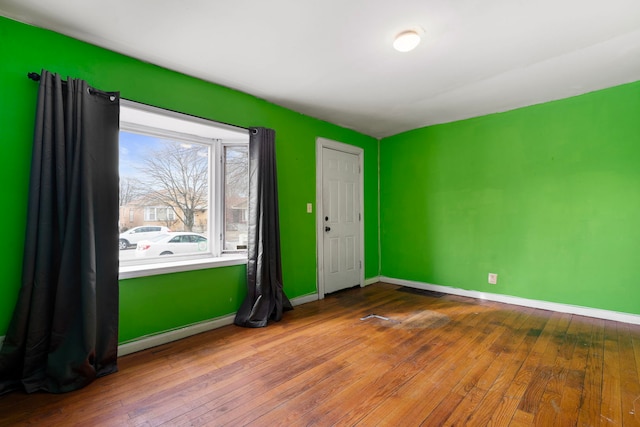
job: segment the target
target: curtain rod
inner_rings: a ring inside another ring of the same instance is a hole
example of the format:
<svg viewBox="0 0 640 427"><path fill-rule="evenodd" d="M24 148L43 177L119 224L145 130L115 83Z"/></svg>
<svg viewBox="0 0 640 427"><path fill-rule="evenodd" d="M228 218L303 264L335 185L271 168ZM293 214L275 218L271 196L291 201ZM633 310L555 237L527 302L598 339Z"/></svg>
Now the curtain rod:
<svg viewBox="0 0 640 427"><path fill-rule="evenodd" d="M96 89L88 85L88 92L93 95L97 95L107 99L112 102L119 98L115 94L111 92L107 92ZM27 75L30 80L36 81L40 81L41 77L39 73L33 72L29 72ZM67 84L69 81L61 79L62 84Z"/></svg>
<svg viewBox="0 0 640 427"><path fill-rule="evenodd" d="M224 122L217 122L219 123L233 127L249 131L255 135L258 131L254 128L248 128L228 123ZM27 75L30 80L36 81L40 81L41 77L39 73L35 72L29 72ZM99 94L108 94L106 93L93 88L91 90ZM146 104L120 97L128 101L135 102L141 104L148 105L150 104ZM181 114L189 115L191 114L176 112L178 111L170 110L166 109L166 110L175 112ZM66 79L61 81L64 83L67 83ZM208 119L202 118L208 121L212 119ZM194 117L203 118L196 116L192 116ZM159 106L154 108L160 108Z"/></svg>

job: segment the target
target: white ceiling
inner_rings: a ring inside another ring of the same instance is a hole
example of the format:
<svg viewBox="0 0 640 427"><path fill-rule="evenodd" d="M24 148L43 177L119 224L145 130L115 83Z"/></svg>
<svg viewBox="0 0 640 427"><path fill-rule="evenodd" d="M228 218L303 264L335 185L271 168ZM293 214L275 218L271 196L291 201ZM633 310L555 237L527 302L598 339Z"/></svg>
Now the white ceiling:
<svg viewBox="0 0 640 427"><path fill-rule="evenodd" d="M42 27L202 79L246 92L294 110L380 138L431 124L448 122L571 96L640 79L640 0L239 0L225 1L203 0L0 0L0 15ZM413 28L423 31L423 40L416 50L405 54L394 51L391 45L396 33Z"/></svg>

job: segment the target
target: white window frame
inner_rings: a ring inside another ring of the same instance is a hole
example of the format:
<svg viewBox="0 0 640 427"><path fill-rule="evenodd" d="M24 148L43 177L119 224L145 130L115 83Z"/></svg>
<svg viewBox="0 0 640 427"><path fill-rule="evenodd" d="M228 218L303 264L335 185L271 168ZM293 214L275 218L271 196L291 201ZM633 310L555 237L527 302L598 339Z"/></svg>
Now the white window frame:
<svg viewBox="0 0 640 427"><path fill-rule="evenodd" d="M222 241L224 222L224 180L222 162L223 146L248 145L249 137L248 130L131 101L122 99L120 104L121 108L120 130L124 131L165 138L176 138L180 140L206 145L209 150L209 207L207 211L209 251L206 255L184 256L176 256L167 261L160 259L142 264L131 262L120 262L119 278L122 279L235 265L247 264L247 251L223 251ZM214 135L224 135L226 138L215 138Z"/></svg>

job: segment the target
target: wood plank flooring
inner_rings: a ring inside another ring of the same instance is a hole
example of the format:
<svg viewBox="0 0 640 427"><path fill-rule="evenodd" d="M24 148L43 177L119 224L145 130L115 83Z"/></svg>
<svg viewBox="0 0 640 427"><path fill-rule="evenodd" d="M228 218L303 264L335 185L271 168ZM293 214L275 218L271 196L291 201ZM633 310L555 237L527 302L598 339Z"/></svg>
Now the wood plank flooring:
<svg viewBox="0 0 640 427"><path fill-rule="evenodd" d="M381 283L366 287L347 290L287 312L282 321L257 330L229 326L120 358L120 372L100 379L81 391L60 395L14 393L0 397L0 426L33 425L133 426L460 426L640 426L640 326L447 295L423 295L401 291L398 286ZM389 319L372 318L361 320L367 314L376 314Z"/></svg>

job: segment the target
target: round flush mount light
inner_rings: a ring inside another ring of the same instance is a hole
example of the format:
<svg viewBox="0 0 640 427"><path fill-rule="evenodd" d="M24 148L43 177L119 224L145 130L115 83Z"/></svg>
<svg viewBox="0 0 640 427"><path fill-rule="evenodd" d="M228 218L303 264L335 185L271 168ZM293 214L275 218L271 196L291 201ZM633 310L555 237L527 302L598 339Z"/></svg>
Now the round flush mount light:
<svg viewBox="0 0 640 427"><path fill-rule="evenodd" d="M421 39L420 34L416 31L412 30L408 30L400 33L396 37L393 43L393 47L398 51L403 52L407 52L412 50L419 44Z"/></svg>

